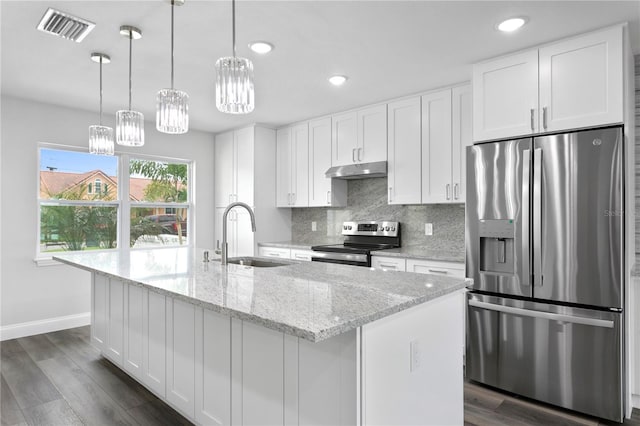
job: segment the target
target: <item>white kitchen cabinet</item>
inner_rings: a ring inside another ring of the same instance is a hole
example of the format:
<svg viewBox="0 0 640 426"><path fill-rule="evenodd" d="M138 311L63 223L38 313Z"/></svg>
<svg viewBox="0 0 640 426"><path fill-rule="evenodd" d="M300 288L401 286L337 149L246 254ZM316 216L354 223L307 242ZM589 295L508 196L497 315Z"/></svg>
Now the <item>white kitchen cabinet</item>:
<svg viewBox="0 0 640 426"><path fill-rule="evenodd" d="M259 255L265 257L270 257L286 259L290 259L291 254L291 250L289 248L273 247L259 247Z"/></svg>
<svg viewBox="0 0 640 426"><path fill-rule="evenodd" d="M376 256L372 256L371 263L372 261L372 268L380 270L399 271L406 272L406 260L403 258L394 257Z"/></svg>
<svg viewBox="0 0 640 426"><path fill-rule="evenodd" d="M309 127L309 207L346 206L347 200L347 181L340 179L332 179L325 176L326 171L331 167L332 138L331 140L332 129L331 116L319 119L310 121L308 125Z"/></svg>
<svg viewBox="0 0 640 426"><path fill-rule="evenodd" d="M245 209L239 208L234 208L229 212L227 220L227 239L228 249L227 253L228 257L254 256L254 237L251 225L250 215ZM222 233L223 215L225 208L216 208L215 217L216 235L221 236L216 242L222 249Z"/></svg>
<svg viewBox="0 0 640 426"><path fill-rule="evenodd" d="M108 280L108 288L107 292L108 296L107 315L107 332L106 347L103 353L107 357L118 366L123 366L124 360L123 354L124 352L124 331L125 299L125 284L119 280L112 278Z"/></svg>
<svg viewBox="0 0 640 426"><path fill-rule="evenodd" d="M277 130L277 178L276 182L277 188L277 207L307 207L309 204L309 132L307 122L289 127Z"/></svg>
<svg viewBox="0 0 640 426"><path fill-rule="evenodd" d="M166 395L166 300L165 296L145 289L143 293L143 333L142 337L143 355L143 367L142 382L148 387L164 399Z"/></svg>
<svg viewBox="0 0 640 426"><path fill-rule="evenodd" d="M166 399L189 417L193 419L195 412L195 332L194 328L195 322L195 305L172 298L167 298L166 327L167 334L166 343Z"/></svg>
<svg viewBox="0 0 640 426"><path fill-rule="evenodd" d="M217 135L215 143L215 201L216 207L224 207L233 202L239 201L254 206L253 170L254 166L254 156L253 152L254 144L253 126Z"/></svg>
<svg viewBox="0 0 640 426"><path fill-rule="evenodd" d="M143 288L136 285L126 284L125 289L126 303L125 303L124 352L124 366L125 370L138 379L143 381L143 303Z"/></svg>
<svg viewBox="0 0 640 426"><path fill-rule="evenodd" d="M420 97L414 97L394 102L388 104L388 204L419 204L421 200L421 112Z"/></svg>
<svg viewBox="0 0 640 426"><path fill-rule="evenodd" d="M426 204L455 203L465 202L465 189L466 147L472 143L471 134L472 125L471 116L471 85L463 85L435 92L422 96L422 203Z"/></svg>
<svg viewBox="0 0 640 426"><path fill-rule="evenodd" d="M294 260L307 261L311 261L311 257L313 256L313 252L312 250L292 249L291 250L290 255L290 259Z"/></svg>
<svg viewBox="0 0 640 426"><path fill-rule="evenodd" d="M407 259L406 264L406 268L407 272L410 272L426 274L433 274L461 278L465 278L465 269L463 263L436 261L411 259Z"/></svg>
<svg viewBox="0 0 640 426"><path fill-rule="evenodd" d="M91 336L91 342L93 346L102 351L106 350L107 332L107 318L108 296L107 291L109 287L108 278L102 275L97 274L93 274L92 285L92 305Z"/></svg>
<svg viewBox="0 0 640 426"><path fill-rule="evenodd" d="M547 132L618 123L623 122L623 26L610 28L560 41L527 51L475 64L473 71L473 141L497 139Z"/></svg>
<svg viewBox="0 0 640 426"><path fill-rule="evenodd" d="M196 307L195 326L195 417L197 423L209 425L231 425L231 395L229 391L231 387L231 317L221 315L212 311Z"/></svg>
<svg viewBox="0 0 640 426"><path fill-rule="evenodd" d="M387 160L387 107L385 103L339 114L332 116L332 166L338 166L359 163L367 163Z"/></svg>

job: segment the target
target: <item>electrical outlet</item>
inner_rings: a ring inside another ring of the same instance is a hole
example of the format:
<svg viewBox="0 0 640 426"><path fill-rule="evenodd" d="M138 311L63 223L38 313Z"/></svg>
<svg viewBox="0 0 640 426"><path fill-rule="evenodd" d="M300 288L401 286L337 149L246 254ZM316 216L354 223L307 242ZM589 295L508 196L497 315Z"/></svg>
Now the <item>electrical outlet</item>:
<svg viewBox="0 0 640 426"><path fill-rule="evenodd" d="M433 224L431 223L425 223L425 235L430 236L434 235L433 234Z"/></svg>
<svg viewBox="0 0 640 426"><path fill-rule="evenodd" d="M317 222L313 221L311 223L311 228L312 232L318 231L317 230Z"/></svg>
<svg viewBox="0 0 640 426"><path fill-rule="evenodd" d="M413 372L420 368L421 362L421 355L420 348L418 340L410 341L410 371Z"/></svg>

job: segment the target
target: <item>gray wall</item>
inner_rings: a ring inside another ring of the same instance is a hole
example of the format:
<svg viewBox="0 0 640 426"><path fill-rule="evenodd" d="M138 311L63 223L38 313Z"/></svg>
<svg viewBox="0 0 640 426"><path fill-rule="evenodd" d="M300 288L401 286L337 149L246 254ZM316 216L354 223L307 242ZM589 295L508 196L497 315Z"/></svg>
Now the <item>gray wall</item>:
<svg viewBox="0 0 640 426"><path fill-rule="evenodd" d="M464 251L464 204L446 205L413 205L403 206L387 204L387 178L369 178L371 179L353 180L348 182L348 200L346 208L316 208L292 209L292 241L319 243L334 239L341 240L340 235L342 222L352 220L391 220L401 222L402 246L422 246L435 250L460 253ZM425 236L424 229L427 222L433 223L433 236ZM317 232L311 232L313 220L317 223Z"/></svg>

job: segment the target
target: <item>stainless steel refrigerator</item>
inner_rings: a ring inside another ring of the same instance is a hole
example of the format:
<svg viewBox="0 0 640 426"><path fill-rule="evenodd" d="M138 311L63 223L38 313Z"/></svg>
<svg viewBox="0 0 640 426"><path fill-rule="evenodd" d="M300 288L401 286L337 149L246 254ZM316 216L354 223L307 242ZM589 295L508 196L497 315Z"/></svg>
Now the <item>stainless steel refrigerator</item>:
<svg viewBox="0 0 640 426"><path fill-rule="evenodd" d="M621 126L569 133L479 144L467 148L466 273L475 280L467 299L467 335L466 378L531 398L588 414L617 421L623 421L624 399L623 321L624 291L624 196L623 137Z"/></svg>

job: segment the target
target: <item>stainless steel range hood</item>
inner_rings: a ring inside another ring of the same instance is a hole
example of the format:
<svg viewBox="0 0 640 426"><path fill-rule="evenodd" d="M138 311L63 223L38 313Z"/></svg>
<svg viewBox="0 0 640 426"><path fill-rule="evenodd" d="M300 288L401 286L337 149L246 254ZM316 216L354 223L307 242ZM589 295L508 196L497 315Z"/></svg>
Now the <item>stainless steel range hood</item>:
<svg viewBox="0 0 640 426"><path fill-rule="evenodd" d="M387 161L381 161L379 162L363 163L332 167L325 172L326 178L347 179L359 179L379 177L383 177L387 176Z"/></svg>

